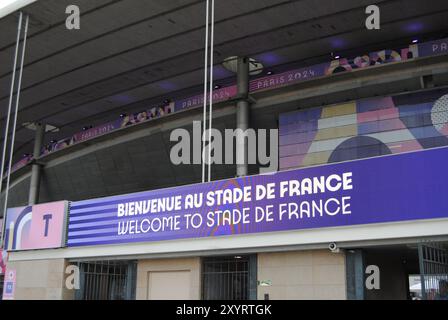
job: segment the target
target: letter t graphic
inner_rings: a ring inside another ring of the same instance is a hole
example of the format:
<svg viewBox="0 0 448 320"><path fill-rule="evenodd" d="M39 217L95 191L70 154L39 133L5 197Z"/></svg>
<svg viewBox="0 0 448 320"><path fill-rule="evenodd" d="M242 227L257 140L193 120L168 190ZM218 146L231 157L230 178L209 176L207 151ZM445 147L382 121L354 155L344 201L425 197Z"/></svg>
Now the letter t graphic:
<svg viewBox="0 0 448 320"><path fill-rule="evenodd" d="M46 237L48 236L48 232L49 222L52 218L52 214L47 214L43 216L43 220L45 220L45 227L44 236Z"/></svg>

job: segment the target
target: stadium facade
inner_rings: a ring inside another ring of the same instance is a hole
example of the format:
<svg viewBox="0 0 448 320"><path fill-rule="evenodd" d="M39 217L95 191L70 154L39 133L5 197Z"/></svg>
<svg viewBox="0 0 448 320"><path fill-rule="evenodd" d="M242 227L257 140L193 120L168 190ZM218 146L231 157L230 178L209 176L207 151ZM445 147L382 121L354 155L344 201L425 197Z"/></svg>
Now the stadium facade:
<svg viewBox="0 0 448 320"><path fill-rule="evenodd" d="M278 129L278 171L260 174L261 164L213 164L211 182L201 182L201 165L172 164L169 156L173 143L169 134L178 127L193 132L193 121L201 121L204 98L200 86L188 86L189 81L201 80L184 74L164 75L155 89L145 85L132 87L145 67L127 65L125 51L121 52L122 78L87 79L75 69L58 73L66 61L59 60L57 48L40 53L35 42L48 31L44 26L29 39L33 62L24 67L25 85L21 120L34 130L19 136L23 144L15 150L14 164L4 176L11 179L4 225L2 260L3 299L368 299L436 299L448 292L448 214L446 161L448 150L448 40L437 21L447 17L448 5L440 1L438 11L398 18L398 1L383 1L397 15L387 23L394 31L398 22L411 28L394 38L383 33L367 45L343 48L346 41L357 41L357 31L347 31L347 38L335 35L303 41L304 45L311 46L309 56L297 62L295 46L287 43L274 54L274 43L255 56L266 68L259 75L250 75L249 50L232 44L238 63L236 78L217 64L215 71L219 81L213 92L213 127L223 132L226 128ZM169 63L190 64L183 56L167 63L161 56L148 73L152 78L170 70ZM259 19L270 10L289 11L288 4L278 1L270 8L240 8ZM310 23L316 31L329 18L339 21L341 11L322 13ZM25 13L40 15L48 6L35 2L24 8ZM365 4L346 0L351 16L363 11ZM114 54L94 63L92 70L108 73L108 66L103 67ZM66 281L78 269L80 289L70 289ZM179 24L185 23L182 18L194 4L184 4L175 17ZM380 286L368 287L369 276L379 270ZM115 5L106 2L85 10L95 13ZM5 26L17 21L17 12L4 17ZM176 77L185 76L185 89L177 90ZM337 56L326 48L329 41L343 53ZM32 74L47 67L45 82ZM54 76L50 67L38 64L46 59L56 67ZM72 48L96 43L80 39ZM311 51L319 46L326 55L319 56ZM67 75L68 84L50 82L60 80ZM98 41L112 41L105 35L98 36ZM245 40L249 49L255 33ZM269 39L274 28L262 32ZM3 209L6 194L3 188L1 203ZM139 42L139 32L131 40ZM130 90L121 93L120 85ZM62 104L79 107L71 110ZM137 22L125 26L131 30ZM18 155L29 149L24 158Z"/></svg>

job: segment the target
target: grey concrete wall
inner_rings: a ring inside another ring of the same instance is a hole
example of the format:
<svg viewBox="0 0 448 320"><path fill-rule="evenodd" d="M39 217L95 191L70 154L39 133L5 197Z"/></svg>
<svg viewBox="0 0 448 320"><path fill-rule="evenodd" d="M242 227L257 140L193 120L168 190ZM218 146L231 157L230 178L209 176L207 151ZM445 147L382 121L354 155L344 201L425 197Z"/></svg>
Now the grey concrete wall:
<svg viewBox="0 0 448 320"><path fill-rule="evenodd" d="M30 179L29 175L21 179L12 184L10 190L8 198L8 207L15 207L27 205L29 192ZM0 218L2 215L2 210L3 212L5 194L3 191L0 197Z"/></svg>
<svg viewBox="0 0 448 320"><path fill-rule="evenodd" d="M365 265L378 265L380 272L380 290L365 290L364 294L366 300L403 300L407 299L407 274L405 264L404 266L402 257L394 252L377 252L365 251Z"/></svg>
<svg viewBox="0 0 448 320"><path fill-rule="evenodd" d="M7 266L8 270L12 269L16 270L16 284L15 299L20 300L70 300L74 299L74 290L68 290L65 285L66 276L65 271L68 262L63 259L56 259L52 260L42 260L24 261L8 262Z"/></svg>

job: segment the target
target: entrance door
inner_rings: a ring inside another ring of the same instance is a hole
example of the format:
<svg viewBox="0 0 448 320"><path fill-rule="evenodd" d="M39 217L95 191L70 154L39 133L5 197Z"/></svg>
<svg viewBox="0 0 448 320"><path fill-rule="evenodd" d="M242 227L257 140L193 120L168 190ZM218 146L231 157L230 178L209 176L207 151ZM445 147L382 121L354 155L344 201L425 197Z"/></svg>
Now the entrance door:
<svg viewBox="0 0 448 320"><path fill-rule="evenodd" d="M187 270L188 271L179 271L157 272L148 272L148 293L147 298L150 300L188 300L192 299L190 294L191 282L190 283L191 276L191 272Z"/></svg>

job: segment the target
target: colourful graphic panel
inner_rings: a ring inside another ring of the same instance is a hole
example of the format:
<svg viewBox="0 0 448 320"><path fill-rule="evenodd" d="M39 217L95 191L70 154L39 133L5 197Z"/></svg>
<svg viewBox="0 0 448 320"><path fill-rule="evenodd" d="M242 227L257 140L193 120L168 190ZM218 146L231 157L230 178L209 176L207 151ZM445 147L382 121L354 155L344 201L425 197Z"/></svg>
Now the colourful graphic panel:
<svg viewBox="0 0 448 320"><path fill-rule="evenodd" d="M65 201L56 202L24 207L12 208L7 210L6 221L5 241L4 248L9 251L14 250L23 250L53 248L58 248L64 245L68 203Z"/></svg>
<svg viewBox="0 0 448 320"><path fill-rule="evenodd" d="M448 145L448 89L438 89L429 91L385 97L378 97L334 105L292 112L280 115L279 128L280 132L279 145L280 170L372 157L426 149Z"/></svg>

